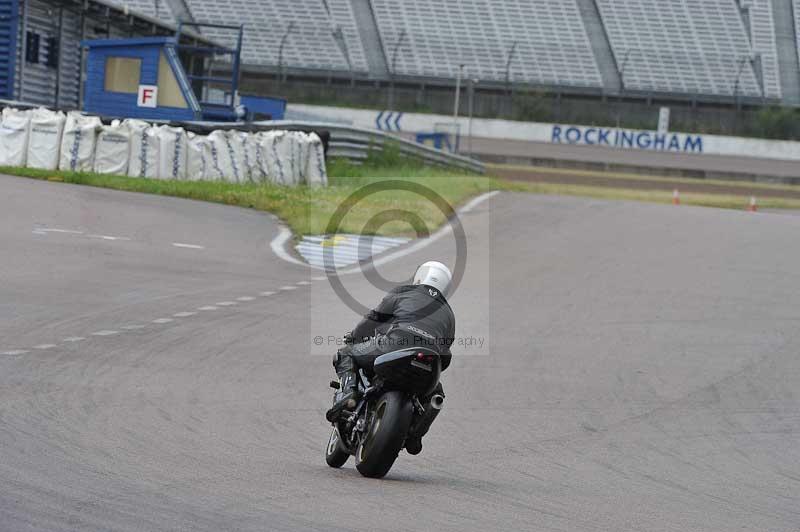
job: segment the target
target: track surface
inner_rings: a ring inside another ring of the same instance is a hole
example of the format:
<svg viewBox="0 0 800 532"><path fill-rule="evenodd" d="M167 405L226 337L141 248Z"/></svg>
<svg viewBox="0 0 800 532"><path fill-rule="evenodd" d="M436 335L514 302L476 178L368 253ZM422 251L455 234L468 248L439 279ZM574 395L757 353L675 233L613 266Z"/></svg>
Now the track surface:
<svg viewBox="0 0 800 532"><path fill-rule="evenodd" d="M622 178L606 177L599 173L591 175L560 171L554 172L532 166L526 167L513 167L494 165L486 165L492 175L506 179L526 182L629 189L649 191L672 191L676 189L686 193L710 194L740 196L744 199L743 206L751 196L758 197L800 199L800 185L792 189L784 188L776 189L750 186L746 183L732 183L728 184L718 183L710 184L699 178L690 183L685 179L678 181L665 177L645 179L637 179L631 176Z"/></svg>
<svg viewBox="0 0 800 532"><path fill-rule="evenodd" d="M760 158L744 156L730 156L651 151L645 150L613 149L608 147L545 143L513 140L480 138L475 137L470 147L468 138L462 141L462 150L488 160L495 160L499 156L512 160L517 160L522 164L528 164L532 161L568 161L575 165L582 163L592 163L611 169L618 166L632 173L649 173L646 169L659 168L666 172L673 171L685 171L689 177L693 173L706 172L716 174L721 178L728 178L733 175L781 177L779 178L796 178L800 169L800 161Z"/></svg>
<svg viewBox="0 0 800 532"><path fill-rule="evenodd" d="M799 217L503 193L464 218L472 265L453 301L461 336L491 326L490 356L456 356L444 380L448 401L419 458L402 454L385 481L362 479L349 464L341 470L328 469L322 457L328 431L322 415L329 402L330 357L311 355L310 337L346 331L356 318L312 271L276 259L268 246L278 227L269 215L203 203L0 177L0 351L28 351L0 357L0 530L133 530L503 530L794 531L800 529L800 278ZM451 254L453 246L445 238L436 246L388 264L381 273L398 280L423 258ZM85 234L32 232L38 227L78 230ZM351 280L360 295L375 293ZM488 284L492 296L474 300ZM172 243L199 245L205 249L174 247ZM110 241L89 234L131 238Z"/></svg>

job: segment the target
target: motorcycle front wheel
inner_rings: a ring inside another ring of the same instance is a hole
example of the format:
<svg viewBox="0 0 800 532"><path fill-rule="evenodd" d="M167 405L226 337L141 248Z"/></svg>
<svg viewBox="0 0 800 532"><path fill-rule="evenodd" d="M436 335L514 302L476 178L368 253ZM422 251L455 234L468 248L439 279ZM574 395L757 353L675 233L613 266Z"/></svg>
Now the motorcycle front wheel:
<svg viewBox="0 0 800 532"><path fill-rule="evenodd" d="M363 476L373 478L381 478L388 473L401 450L413 417L413 406L402 392L392 391L384 394L380 397L373 408L368 430L355 452L356 467Z"/></svg>

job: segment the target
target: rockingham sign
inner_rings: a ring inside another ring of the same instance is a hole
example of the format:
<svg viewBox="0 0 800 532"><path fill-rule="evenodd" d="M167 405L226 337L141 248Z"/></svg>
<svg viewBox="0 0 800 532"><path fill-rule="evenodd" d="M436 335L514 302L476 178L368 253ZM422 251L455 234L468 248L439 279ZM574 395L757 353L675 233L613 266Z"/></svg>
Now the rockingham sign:
<svg viewBox="0 0 800 532"><path fill-rule="evenodd" d="M691 153L703 153L704 141L701 135L674 133L660 133L652 131L644 131L578 126L553 125L550 139L551 143L594 146L594 145L620 148Z"/></svg>
<svg viewBox="0 0 800 532"><path fill-rule="evenodd" d="M800 161L800 142L771 140L715 135L702 135L687 133L645 130L634 130L571 124L552 124L492 119L473 119L471 130L474 137L539 143L598 147L612 149L636 150L653 152L762 158L793 161ZM379 111L291 104L287 108L290 114L294 111L323 120L328 120L373 130ZM405 113L399 126L403 133L431 132L443 124L453 125L453 116L412 113ZM470 130L468 118L459 117L458 126L464 138Z"/></svg>

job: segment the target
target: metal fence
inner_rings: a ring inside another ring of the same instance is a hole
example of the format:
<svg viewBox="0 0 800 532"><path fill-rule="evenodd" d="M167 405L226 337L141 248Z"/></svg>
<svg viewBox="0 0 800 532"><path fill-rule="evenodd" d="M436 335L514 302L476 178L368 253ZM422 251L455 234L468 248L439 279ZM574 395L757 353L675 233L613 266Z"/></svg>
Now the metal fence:
<svg viewBox="0 0 800 532"><path fill-rule="evenodd" d="M382 150L387 143L391 143L398 147L401 153L406 156L428 164L478 173L485 173L485 166L479 161L463 156L440 150L380 131L332 123L299 121L274 121L270 122L259 122L252 124L258 129L301 129L326 130L330 132L330 137L328 157L343 157L357 162L364 161L367 157L370 150Z"/></svg>

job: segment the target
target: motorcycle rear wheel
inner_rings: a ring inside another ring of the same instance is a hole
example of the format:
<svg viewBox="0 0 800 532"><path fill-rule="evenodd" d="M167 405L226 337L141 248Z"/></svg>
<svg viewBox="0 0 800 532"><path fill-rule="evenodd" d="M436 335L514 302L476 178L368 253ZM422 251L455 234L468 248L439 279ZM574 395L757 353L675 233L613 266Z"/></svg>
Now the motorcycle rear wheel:
<svg viewBox="0 0 800 532"><path fill-rule="evenodd" d="M381 478L388 473L402 448L404 440L408 432L413 416L413 406L403 393L395 391L385 393L379 398L374 408L367 435L357 448L355 453L356 467L363 476L373 478Z"/></svg>
<svg viewBox="0 0 800 532"><path fill-rule="evenodd" d="M340 468L346 463L350 455L347 451L342 443L339 433L338 428L334 425L326 449L326 454L325 458L328 465L333 468Z"/></svg>

